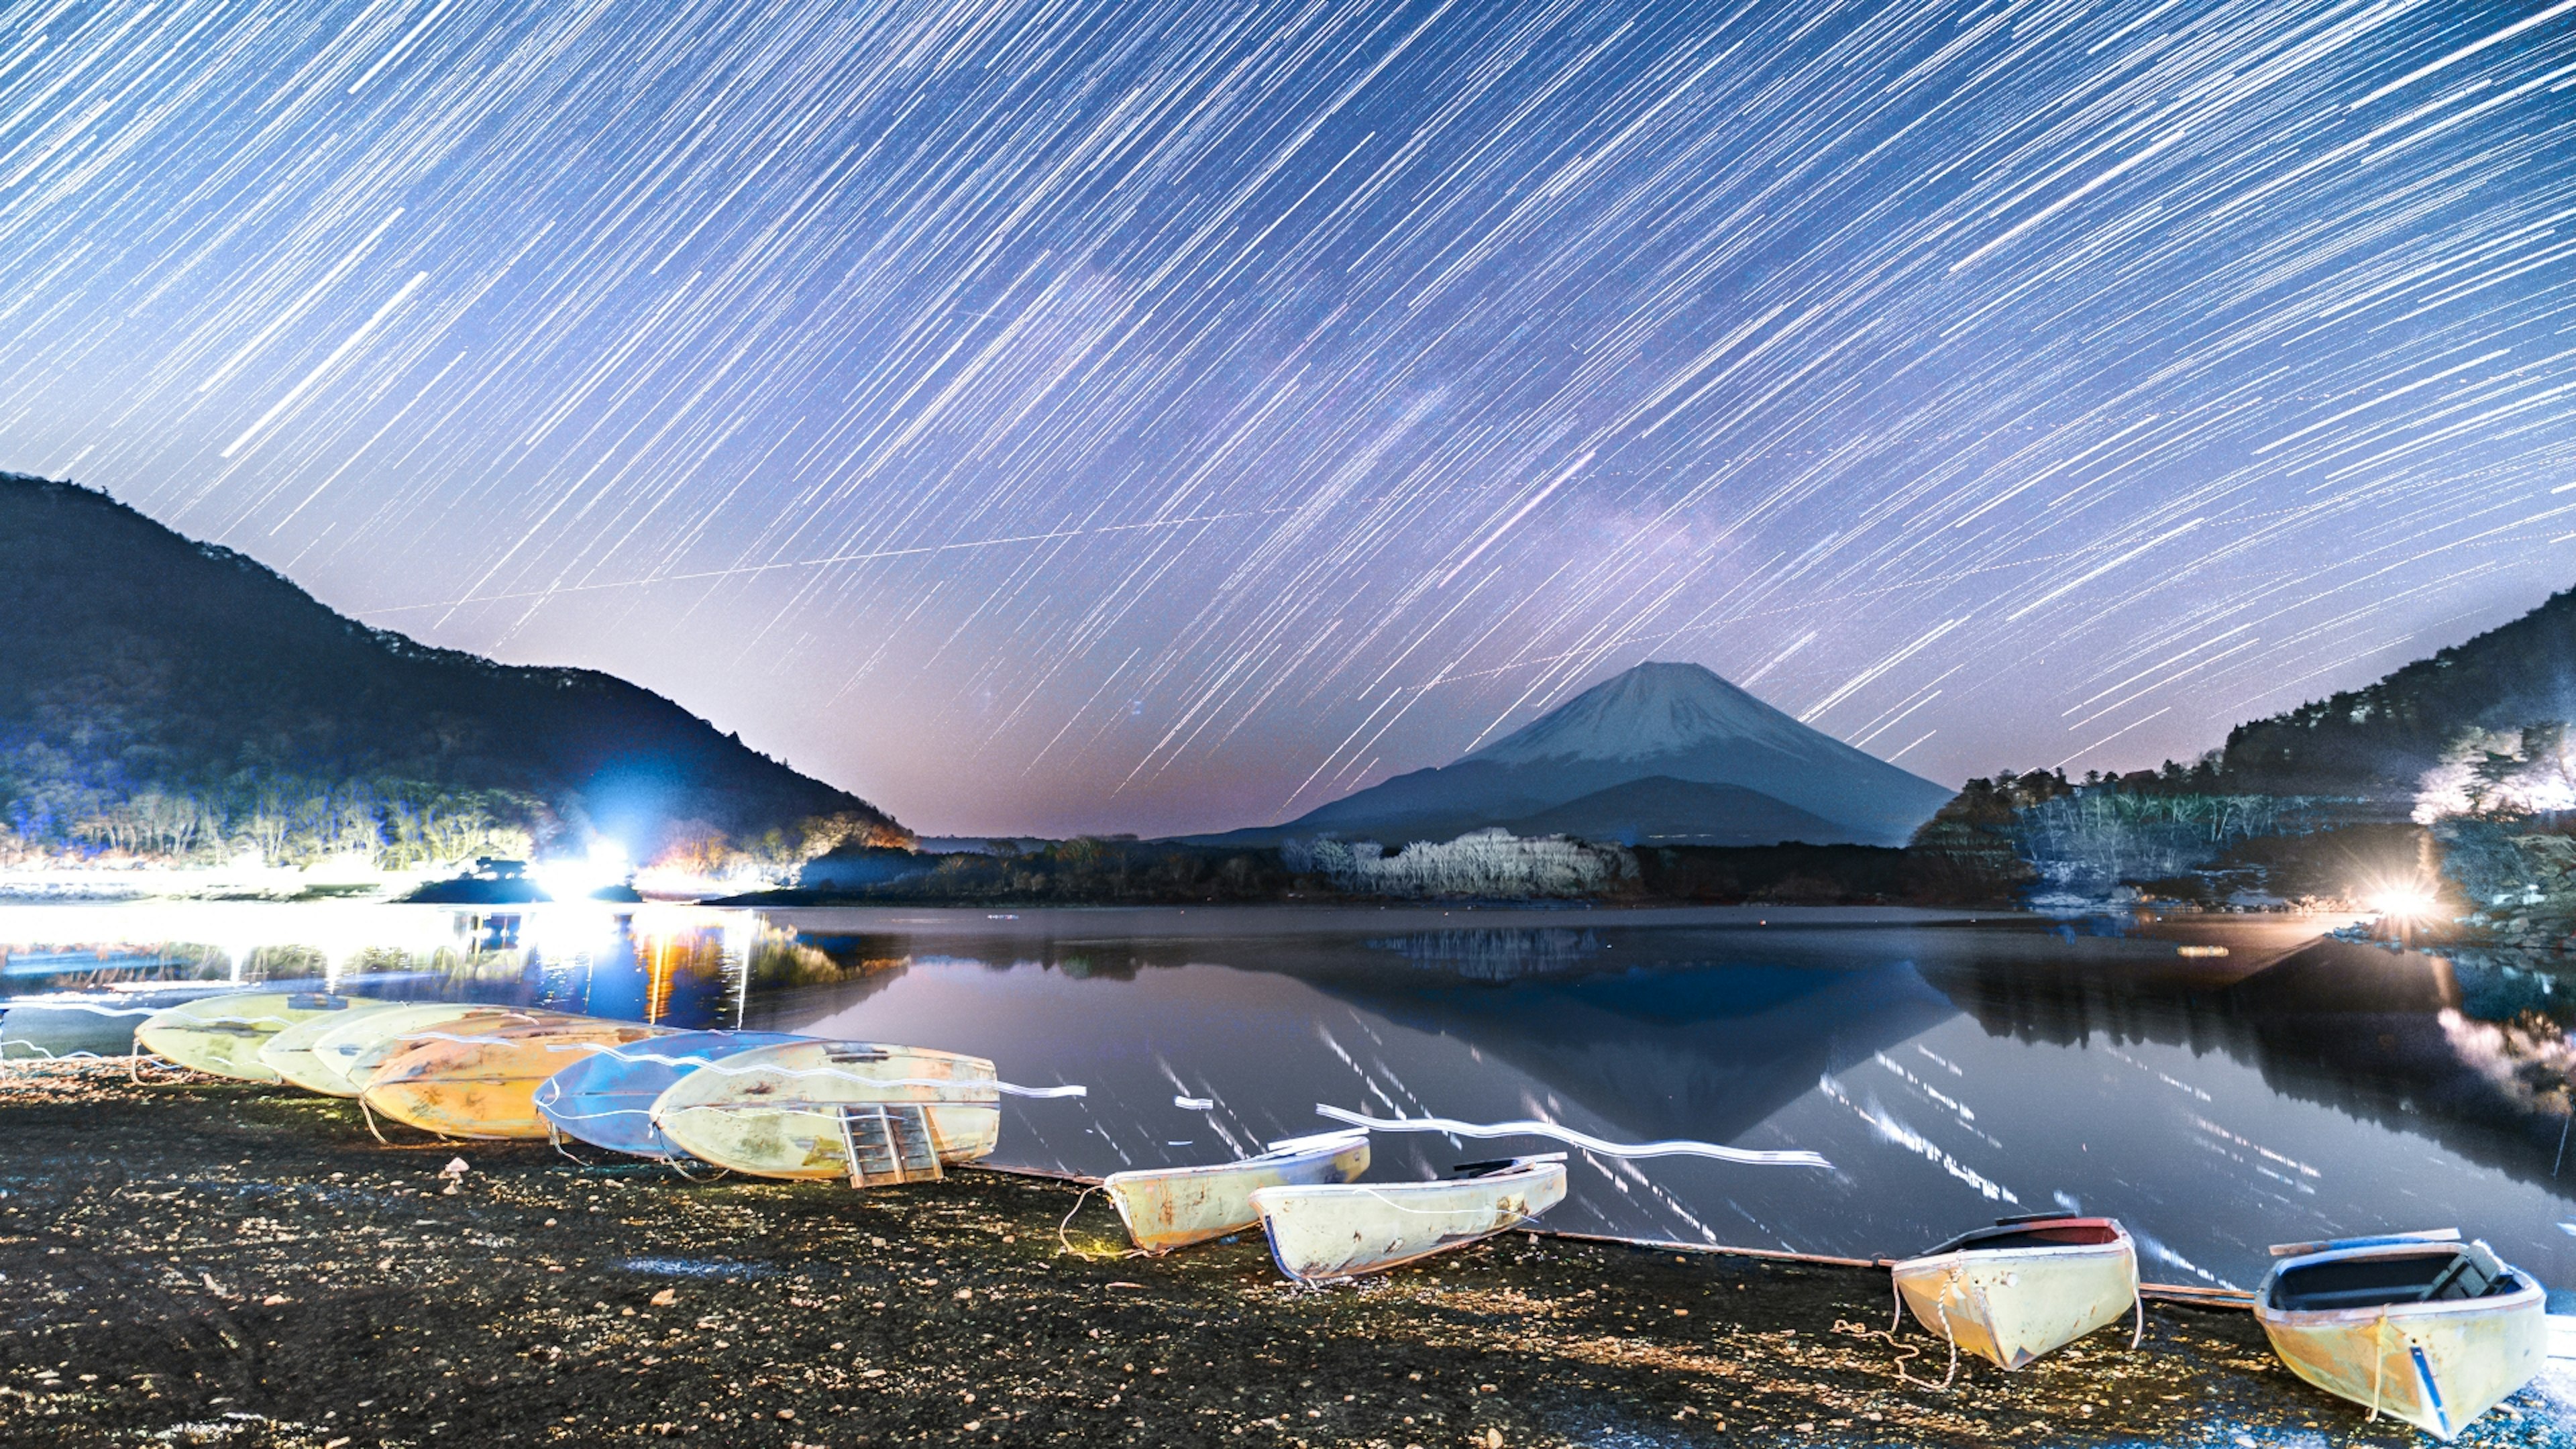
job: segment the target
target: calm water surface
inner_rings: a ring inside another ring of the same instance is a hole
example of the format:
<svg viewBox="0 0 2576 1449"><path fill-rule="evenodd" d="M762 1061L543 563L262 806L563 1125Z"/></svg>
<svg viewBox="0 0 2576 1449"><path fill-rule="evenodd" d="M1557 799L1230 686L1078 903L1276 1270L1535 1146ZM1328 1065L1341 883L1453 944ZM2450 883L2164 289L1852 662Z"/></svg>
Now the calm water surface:
<svg viewBox="0 0 2576 1449"><path fill-rule="evenodd" d="M1548 1223L1580 1231L1855 1255L1907 1253L1998 1215L2069 1207L2119 1216L2137 1235L2153 1278L2251 1287L2272 1243L2382 1229L2459 1225L2555 1285L2576 1285L2576 1163L2565 1162L2567 1038L2576 999L2549 973L2320 939L2310 922L1971 923L1885 912L1364 910L787 911L547 907L500 915L423 907L206 905L0 908L0 1037L10 1055L123 1050L133 1013L225 983L318 980L370 994L508 1001L647 1020L910 1042L988 1056L1021 1085L1086 1084L1086 1100L1006 1101L1000 1161L1087 1173L1220 1159L1326 1125L1314 1106L1487 1121L1543 1117L1613 1140L1678 1137L1824 1153L1832 1171L1572 1157L1573 1193ZM1557 1144L1381 1134L1373 1178L1428 1177L1453 1162Z"/></svg>

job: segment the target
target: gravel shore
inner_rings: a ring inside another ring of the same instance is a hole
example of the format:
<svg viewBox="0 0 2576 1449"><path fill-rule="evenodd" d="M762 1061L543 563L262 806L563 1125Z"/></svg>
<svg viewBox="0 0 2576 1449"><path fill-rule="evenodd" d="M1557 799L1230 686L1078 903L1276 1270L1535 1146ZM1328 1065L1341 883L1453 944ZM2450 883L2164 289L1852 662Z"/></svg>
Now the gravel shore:
<svg viewBox="0 0 2576 1449"><path fill-rule="evenodd" d="M2401 1444L2430 1441L2309 1390L2277 1365L2245 1312L2151 1305L2141 1350L2108 1330L2013 1376L1965 1361L1947 1391L1902 1380L1941 1380L1945 1353L1917 1330L1890 1344L1884 1272L1513 1235L1355 1286L1303 1292L1281 1282L1256 1236L1159 1259L1126 1256L1113 1212L1072 1185L987 1171L881 1193L731 1179L695 1183L657 1165L571 1162L543 1145L380 1147L351 1103L202 1080L137 1087L119 1063L12 1065L0 1078L0 1441L13 1445L215 1444L323 1449L678 1439L732 1445L1022 1444L1463 1446ZM2472 1427L2462 1444L2576 1446L2569 1385L2552 1379Z"/></svg>

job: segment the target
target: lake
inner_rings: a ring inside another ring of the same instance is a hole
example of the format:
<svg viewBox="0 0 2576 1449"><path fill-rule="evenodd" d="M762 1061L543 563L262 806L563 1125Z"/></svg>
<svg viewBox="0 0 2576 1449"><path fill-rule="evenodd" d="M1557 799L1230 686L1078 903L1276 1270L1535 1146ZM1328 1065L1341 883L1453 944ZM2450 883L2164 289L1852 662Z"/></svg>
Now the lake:
<svg viewBox="0 0 2576 1449"><path fill-rule="evenodd" d="M2565 1162L2568 995L2547 971L2320 938L2317 919L1984 920L1897 911L1254 908L987 911L553 906L509 909L243 903L0 907L0 1037L11 1055L118 1050L138 1013L226 982L327 981L357 993L537 1004L622 1018L904 1042L988 1056L1017 1085L1085 1084L1082 1100L1005 1100L999 1162L1080 1173L1221 1159L1330 1125L1314 1107L1482 1122L1542 1119L1618 1142L1678 1138L1823 1153L1831 1170L1571 1154L1572 1193L1546 1225L1571 1231L1855 1256L1905 1255L1999 1215L2078 1208L2125 1221L2154 1280L2252 1287L2274 1242L2454 1224L2553 1284L2576 1284L2576 1163ZM1561 1147L1536 1137L1462 1142L1437 1134L1379 1134L1373 1179L1429 1177L1454 1162Z"/></svg>

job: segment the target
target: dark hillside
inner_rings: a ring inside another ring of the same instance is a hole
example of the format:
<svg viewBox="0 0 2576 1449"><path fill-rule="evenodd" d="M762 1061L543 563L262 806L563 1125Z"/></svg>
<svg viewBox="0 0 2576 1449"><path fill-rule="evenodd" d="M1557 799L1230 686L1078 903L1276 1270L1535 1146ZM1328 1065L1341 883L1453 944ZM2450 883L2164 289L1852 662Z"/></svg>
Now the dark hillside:
<svg viewBox="0 0 2576 1449"><path fill-rule="evenodd" d="M801 854L814 836L909 838L868 803L751 750L663 697L593 670L507 666L366 627L328 609L276 573L229 549L195 543L99 493L63 483L0 474L0 847L13 830L18 850L114 850L163 858L231 854L253 844L281 862L368 849L393 866L606 829L643 858L671 852Z"/></svg>
<svg viewBox="0 0 2576 1449"><path fill-rule="evenodd" d="M2516 730L2530 724L2576 718L2576 588L2557 594L2525 616L2397 670L2371 685L2234 729L2225 748L2225 770L2234 786L2292 794L2369 794L2412 797L2418 779L2465 729Z"/></svg>

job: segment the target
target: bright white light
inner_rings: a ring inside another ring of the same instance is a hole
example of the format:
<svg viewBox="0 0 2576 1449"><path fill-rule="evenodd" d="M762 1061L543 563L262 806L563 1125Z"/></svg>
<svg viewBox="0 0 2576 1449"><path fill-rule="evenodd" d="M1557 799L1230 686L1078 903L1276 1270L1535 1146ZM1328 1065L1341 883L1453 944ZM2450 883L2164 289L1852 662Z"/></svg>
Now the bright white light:
<svg viewBox="0 0 2576 1449"><path fill-rule="evenodd" d="M577 859L565 858L537 861L528 871L550 898L557 901L587 900L600 890L624 884L632 872L632 863L621 843L602 836L592 842L585 857Z"/></svg>
<svg viewBox="0 0 2576 1449"><path fill-rule="evenodd" d="M2407 921L2427 919L2434 914L2438 903L2433 893L2418 885L2397 885L2382 888L2367 895L2363 904L2370 910L2385 918Z"/></svg>

